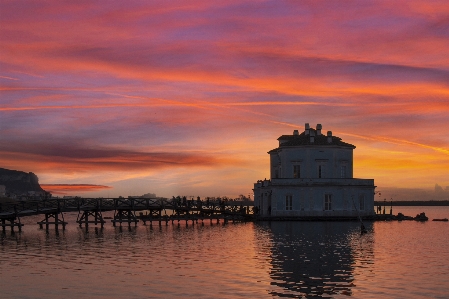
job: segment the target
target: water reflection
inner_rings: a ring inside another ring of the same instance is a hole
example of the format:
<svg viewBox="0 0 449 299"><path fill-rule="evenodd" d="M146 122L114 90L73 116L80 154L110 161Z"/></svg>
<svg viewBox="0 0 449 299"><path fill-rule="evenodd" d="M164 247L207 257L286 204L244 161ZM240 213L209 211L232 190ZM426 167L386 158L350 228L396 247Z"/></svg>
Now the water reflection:
<svg viewBox="0 0 449 299"><path fill-rule="evenodd" d="M4 233L0 239L0 276L5 277L5 296L14 298L13 294L20 288L19 298L33 298L33 293L38 292L47 298L55 298L81 296L89 292L89 297L129 298L129 290L133 290L136 298L150 297L155 298L261 298L284 297L295 298L357 296L356 284L361 272L369 281L373 260L373 226L368 224L369 234L360 237L360 225L356 222L287 222L198 225L138 226L106 227L88 227L68 226L66 230L41 230L30 220L31 225L25 226L22 233ZM21 288L22 283L33 288Z"/></svg>
<svg viewBox="0 0 449 299"><path fill-rule="evenodd" d="M296 298L305 298L341 295L352 295L352 289L355 285L354 278L354 269L373 262L373 223L364 224L370 233L360 236L360 224L351 222L271 222L258 224L260 227L270 232L272 236L271 259L271 269L270 273L271 283L270 295L274 296Z"/></svg>
<svg viewBox="0 0 449 299"><path fill-rule="evenodd" d="M98 227L81 227L79 228L78 229L78 242L81 243L85 243L91 241L91 240L100 241L104 240L104 228Z"/></svg>

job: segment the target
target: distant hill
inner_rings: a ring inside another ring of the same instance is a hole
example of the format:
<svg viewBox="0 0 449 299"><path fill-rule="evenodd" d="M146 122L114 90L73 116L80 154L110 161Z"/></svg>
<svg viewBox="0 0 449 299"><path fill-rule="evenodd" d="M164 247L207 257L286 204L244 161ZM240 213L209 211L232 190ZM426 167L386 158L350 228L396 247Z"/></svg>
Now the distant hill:
<svg viewBox="0 0 449 299"><path fill-rule="evenodd" d="M25 195L32 193L42 194L46 191L42 189L38 181L38 177L34 173L30 172L29 173L21 171L5 169L6 168L0 168L0 185L4 185L6 190L6 194Z"/></svg>

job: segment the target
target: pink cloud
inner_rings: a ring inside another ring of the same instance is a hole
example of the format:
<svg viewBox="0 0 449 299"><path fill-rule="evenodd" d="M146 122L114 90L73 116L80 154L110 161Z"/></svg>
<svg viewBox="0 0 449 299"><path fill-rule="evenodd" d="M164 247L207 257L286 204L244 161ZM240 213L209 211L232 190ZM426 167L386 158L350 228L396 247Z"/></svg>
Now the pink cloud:
<svg viewBox="0 0 449 299"><path fill-rule="evenodd" d="M62 195L83 193L88 192L101 191L107 189L112 189L112 187L108 186L99 185L85 184L41 184L41 187L48 192L52 193L54 195Z"/></svg>
<svg viewBox="0 0 449 299"><path fill-rule="evenodd" d="M91 170L111 172L179 169L182 165L196 169L233 166L254 167L253 155L262 156L277 143L275 139L295 127L300 129L304 122L320 123L356 144L365 164L364 173L370 178L370 167L377 176L379 161L391 161L388 152L402 148L422 159L429 159L429 151L445 160L449 144L444 134L447 124L449 86L448 27L449 5L444 1L388 1L331 3L322 1L189 1L168 5L144 1L130 3L112 2L107 5L89 2L68 3L53 1L43 3L6 1L0 4L1 11L8 11L0 20L0 147L2 163L14 166L30 164L41 171L84 172ZM409 175L410 180L430 180L430 170ZM400 169L408 163L395 156L391 163ZM441 175L440 167L429 166Z"/></svg>

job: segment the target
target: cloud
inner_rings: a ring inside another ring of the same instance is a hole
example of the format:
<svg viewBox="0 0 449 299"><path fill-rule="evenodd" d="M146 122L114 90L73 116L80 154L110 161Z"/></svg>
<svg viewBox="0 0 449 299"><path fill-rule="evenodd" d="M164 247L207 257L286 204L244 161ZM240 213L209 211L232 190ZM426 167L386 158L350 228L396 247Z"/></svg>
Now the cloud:
<svg viewBox="0 0 449 299"><path fill-rule="evenodd" d="M365 43L361 38L371 41L374 34L366 29L392 31L391 23L384 20L402 24L413 24L414 14L381 1L377 5L367 4L329 8L321 3L292 4L258 3L222 4L218 7L202 2L168 9L160 6L133 5L127 8L113 5L106 12L88 18L81 13L96 7L88 4L66 6L56 3L64 15L72 16L72 10L80 13L71 21L45 20L26 23L15 21L5 27L21 27L22 31L31 32L30 26L42 26L39 37L21 42L14 41L15 34L4 44L11 49L5 53L13 65L29 65L41 72L54 72L66 75L89 71L116 78L151 82L158 80L173 82L187 82L250 89L260 91L272 90L287 94L316 95L353 92L364 93L400 93L417 82L426 89L441 87L447 91L448 73L444 68L439 69L436 63L430 63L433 67L417 64L415 58L404 61L384 54L386 59L371 59L373 53L356 54ZM285 13L289 19L297 19L297 13L314 25L301 26L302 20L286 27ZM372 47L373 42L387 48L395 43L389 34L381 40L376 39L368 44ZM49 4L40 9L44 16L46 11L52 16L56 9ZM422 18L415 22L431 25L436 21ZM266 42L278 34L282 44ZM328 38L333 48L318 46ZM251 42L241 41L253 36L258 37L259 41ZM337 13L349 10L354 12L355 17ZM348 38L359 41L356 45L348 45ZM373 17L366 21L363 16L374 13ZM314 31L325 35L318 39ZM310 43L315 45L311 50L307 48ZM444 19L436 23L444 26ZM81 20L88 23L79 27ZM423 31L422 37L430 37ZM265 16L270 18L270 24L266 21ZM383 51L375 50L376 56ZM235 15L237 7L240 13Z"/></svg>
<svg viewBox="0 0 449 299"><path fill-rule="evenodd" d="M79 194L78 193L90 192L101 191L107 189L112 189L112 187L108 186L101 185L83 184L41 184L41 187L48 192L52 193L54 195Z"/></svg>
<svg viewBox="0 0 449 299"><path fill-rule="evenodd" d="M84 147L74 144L28 144L15 143L17 144L7 146L7 145L2 146L0 150L2 160L6 160L10 163L14 161L20 164L28 163L38 165L41 171L47 171L60 169L61 172L114 171L153 171L157 169L161 169L185 167L193 167L197 168L206 167L220 167L226 165L236 165L243 162L234 157L227 157L223 155L200 151L173 151L169 152L147 151L148 152L123 149L105 148L94 148Z"/></svg>
<svg viewBox="0 0 449 299"><path fill-rule="evenodd" d="M341 133L342 135L353 136L362 139L392 143L397 145L408 146L413 146L420 147L432 150L445 155L449 155L449 149L440 147L432 146L433 145L423 144L419 143L408 140L389 137L379 136L361 135L357 135L349 133Z"/></svg>
<svg viewBox="0 0 449 299"><path fill-rule="evenodd" d="M444 130L447 126L449 86L448 27L449 6L443 1L346 1L342 4L323 1L192 1L168 4L144 1L99 3L85 1L70 3L49 0L44 3L3 1L0 10L8 12L0 20L0 162L15 169L23 167L57 180L59 173L71 183L82 182L90 172L115 182L130 176L152 178L164 171L188 169L195 186L214 186L220 175L204 175L204 169L230 170L225 176L236 176L233 185L252 185L250 178L268 176L262 165L267 162L266 151L274 147L278 136L302 127L305 122L318 123L357 146L355 157L360 157L360 173L387 183L395 181L399 184L430 182L433 175L444 176L440 166L431 159L433 155L445 163L449 146ZM175 186L180 179L170 177L167 184L158 181L156 185ZM407 157L391 154L400 151L411 154ZM390 174L382 173L379 165L385 166Z"/></svg>

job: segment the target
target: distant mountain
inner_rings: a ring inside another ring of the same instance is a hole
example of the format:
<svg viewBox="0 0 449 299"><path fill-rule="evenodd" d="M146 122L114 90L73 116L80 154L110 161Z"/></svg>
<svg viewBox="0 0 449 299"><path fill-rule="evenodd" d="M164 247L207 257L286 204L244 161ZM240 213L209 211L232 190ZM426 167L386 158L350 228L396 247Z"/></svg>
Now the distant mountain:
<svg viewBox="0 0 449 299"><path fill-rule="evenodd" d="M3 168L0 168L0 185L4 185L6 190L6 194L24 195L33 194L44 194L45 190L42 189L38 181L38 177L34 173L30 172L29 173L21 171L11 170Z"/></svg>

